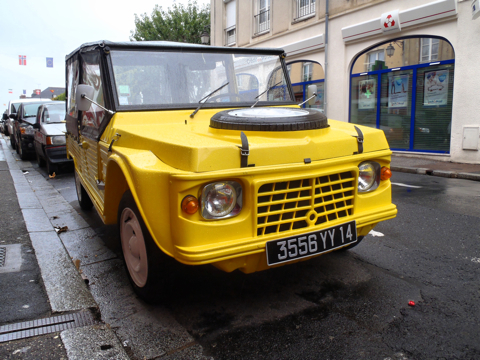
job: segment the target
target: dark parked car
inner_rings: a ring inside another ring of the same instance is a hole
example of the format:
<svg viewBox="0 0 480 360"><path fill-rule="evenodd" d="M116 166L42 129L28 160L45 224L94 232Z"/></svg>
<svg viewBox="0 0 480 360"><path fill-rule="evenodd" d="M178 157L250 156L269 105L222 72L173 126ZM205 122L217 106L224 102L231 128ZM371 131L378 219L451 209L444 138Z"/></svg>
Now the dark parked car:
<svg viewBox="0 0 480 360"><path fill-rule="evenodd" d="M5 133L5 122L8 118L7 111L6 109L5 112L3 114L1 119L0 120L0 132Z"/></svg>
<svg viewBox="0 0 480 360"><path fill-rule="evenodd" d="M72 162L72 159L67 159L66 152L66 141L65 134L66 130L65 121L65 102L61 101L56 101L42 104L38 109L34 126L34 144L38 163L40 167L47 166L48 173L51 174L56 171L58 166L63 164Z"/></svg>
<svg viewBox="0 0 480 360"><path fill-rule="evenodd" d="M17 113L19 108L22 103L29 103L48 102L52 101L51 99L39 98L24 98L22 99L16 99L9 101L5 120L4 129L4 134L11 137L10 140L13 149L15 149L15 145L13 133L14 118Z"/></svg>
<svg viewBox="0 0 480 360"><path fill-rule="evenodd" d="M15 147L12 143L12 147L16 148L17 152L20 156L22 160L27 160L30 156L35 154L35 150L33 142L34 140L34 131L33 124L35 124L38 109L44 102L30 102L28 103L22 103L19 107L16 115L12 114L11 116L14 116L13 135L11 135L11 140L13 136Z"/></svg>

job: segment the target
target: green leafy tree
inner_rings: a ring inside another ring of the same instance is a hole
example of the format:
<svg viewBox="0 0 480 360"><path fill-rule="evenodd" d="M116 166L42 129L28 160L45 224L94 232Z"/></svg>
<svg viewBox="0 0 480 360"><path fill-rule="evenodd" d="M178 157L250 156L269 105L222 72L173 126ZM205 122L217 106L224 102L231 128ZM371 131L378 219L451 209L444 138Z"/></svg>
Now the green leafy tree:
<svg viewBox="0 0 480 360"><path fill-rule="evenodd" d="M66 94L65 92L61 94L60 94L57 96L53 98L53 100L60 101L65 101L66 99Z"/></svg>
<svg viewBox="0 0 480 360"><path fill-rule="evenodd" d="M206 27L210 25L210 9L208 4L200 8L195 1L189 1L187 5L179 4L175 3L165 11L161 6L156 5L150 17L145 13L139 16L135 13L135 30L131 32L130 41L170 41L190 43L201 43L200 35Z"/></svg>

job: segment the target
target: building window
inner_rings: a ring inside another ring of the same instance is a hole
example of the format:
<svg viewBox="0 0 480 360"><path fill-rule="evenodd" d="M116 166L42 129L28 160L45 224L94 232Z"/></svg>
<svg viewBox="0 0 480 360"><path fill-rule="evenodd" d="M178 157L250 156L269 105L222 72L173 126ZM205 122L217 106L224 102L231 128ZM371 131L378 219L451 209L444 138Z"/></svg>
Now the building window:
<svg viewBox="0 0 480 360"><path fill-rule="evenodd" d="M301 106L304 108L316 108L323 113L324 105L324 72L322 66L318 63L310 61L298 60L286 64L292 86L294 93L296 103L303 103L307 98L308 87L311 85L317 85L317 95L315 100L315 104L310 104L306 103ZM305 79L305 73L307 82Z"/></svg>
<svg viewBox="0 0 480 360"><path fill-rule="evenodd" d="M454 49L447 41L439 39L413 37L409 38L390 40L360 54L354 62L351 75L349 119L351 123L382 129L392 150L437 153L449 153L450 149L455 59ZM389 46L391 56L379 55L386 53ZM367 64L368 71L364 72Z"/></svg>
<svg viewBox="0 0 480 360"><path fill-rule="evenodd" d="M307 17L309 17L315 14L315 0L294 0L294 21Z"/></svg>
<svg viewBox="0 0 480 360"><path fill-rule="evenodd" d="M225 45L228 46L232 45L236 43L236 1L232 0L225 4L226 21L225 36Z"/></svg>
<svg viewBox="0 0 480 360"><path fill-rule="evenodd" d="M433 38L421 38L421 54L420 63L424 63L429 62L436 61L438 60L439 46L439 39Z"/></svg>
<svg viewBox="0 0 480 360"><path fill-rule="evenodd" d="M311 81L313 76L313 67L312 63L304 63L303 66L303 80L304 82Z"/></svg>
<svg viewBox="0 0 480 360"><path fill-rule="evenodd" d="M229 28L225 29L225 46L228 46L233 45L236 43L235 36L235 26L232 27L234 28Z"/></svg>
<svg viewBox="0 0 480 360"><path fill-rule="evenodd" d="M258 13L254 17L254 23L255 25L254 34L260 34L269 31L270 27L270 0L258 0L257 5L258 3Z"/></svg>
<svg viewBox="0 0 480 360"><path fill-rule="evenodd" d="M377 61L385 62L385 53L384 49L380 49L382 50L372 52L367 55L366 71L376 71L378 66L374 66L379 64ZM382 68L381 66L380 69Z"/></svg>

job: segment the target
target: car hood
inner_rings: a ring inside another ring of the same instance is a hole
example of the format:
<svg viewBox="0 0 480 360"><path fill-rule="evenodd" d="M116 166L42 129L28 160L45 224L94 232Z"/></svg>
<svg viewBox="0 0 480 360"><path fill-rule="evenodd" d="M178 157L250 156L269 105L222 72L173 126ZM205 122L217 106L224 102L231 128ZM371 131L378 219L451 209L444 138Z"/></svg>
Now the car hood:
<svg viewBox="0 0 480 360"><path fill-rule="evenodd" d="M122 136L113 144L117 151L122 152L122 148L126 148L151 151L163 162L174 168L191 172L203 172L236 168L240 168L242 142L240 137L241 131L209 128L210 119L218 110L205 109L197 113L192 120L189 116L192 111L171 111L136 113L117 113L101 138L110 143L116 133ZM266 166L303 163L309 160L316 161L353 155L358 150L357 133L353 124L328 119L330 127L324 129L301 131L243 131L248 138L249 148L248 165ZM368 127L358 126L364 134L363 153L389 149L385 136L383 131Z"/></svg>
<svg viewBox="0 0 480 360"><path fill-rule="evenodd" d="M45 135L50 136L60 135L64 135L66 131L66 124L64 123L45 123L41 124L41 130Z"/></svg>

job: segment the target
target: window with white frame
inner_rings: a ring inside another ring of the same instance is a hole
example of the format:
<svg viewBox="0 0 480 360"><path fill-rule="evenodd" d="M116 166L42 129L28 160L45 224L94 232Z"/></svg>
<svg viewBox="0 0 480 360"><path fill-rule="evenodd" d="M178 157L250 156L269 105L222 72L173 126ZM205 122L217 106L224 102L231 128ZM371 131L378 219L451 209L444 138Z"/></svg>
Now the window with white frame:
<svg viewBox="0 0 480 360"><path fill-rule="evenodd" d="M254 16L254 22L255 26L254 33L257 34L265 32L270 29L270 0L257 0L257 15Z"/></svg>
<svg viewBox="0 0 480 360"><path fill-rule="evenodd" d="M439 39L433 38L421 38L421 44L420 63L424 63L438 60L439 48Z"/></svg>
<svg viewBox="0 0 480 360"><path fill-rule="evenodd" d="M315 14L315 0L294 0L294 20L297 20L305 17L309 17L314 14Z"/></svg>
<svg viewBox="0 0 480 360"><path fill-rule="evenodd" d="M227 46L235 44L236 42L236 0L229 0L225 5L226 22L225 35L225 45Z"/></svg>
<svg viewBox="0 0 480 360"><path fill-rule="evenodd" d="M304 82L311 81L313 76L313 64L308 62L305 62L303 65L303 80Z"/></svg>
<svg viewBox="0 0 480 360"><path fill-rule="evenodd" d="M376 61L378 60L381 61L385 61L385 50L383 49L380 50L371 52L367 55L366 71L372 71Z"/></svg>

